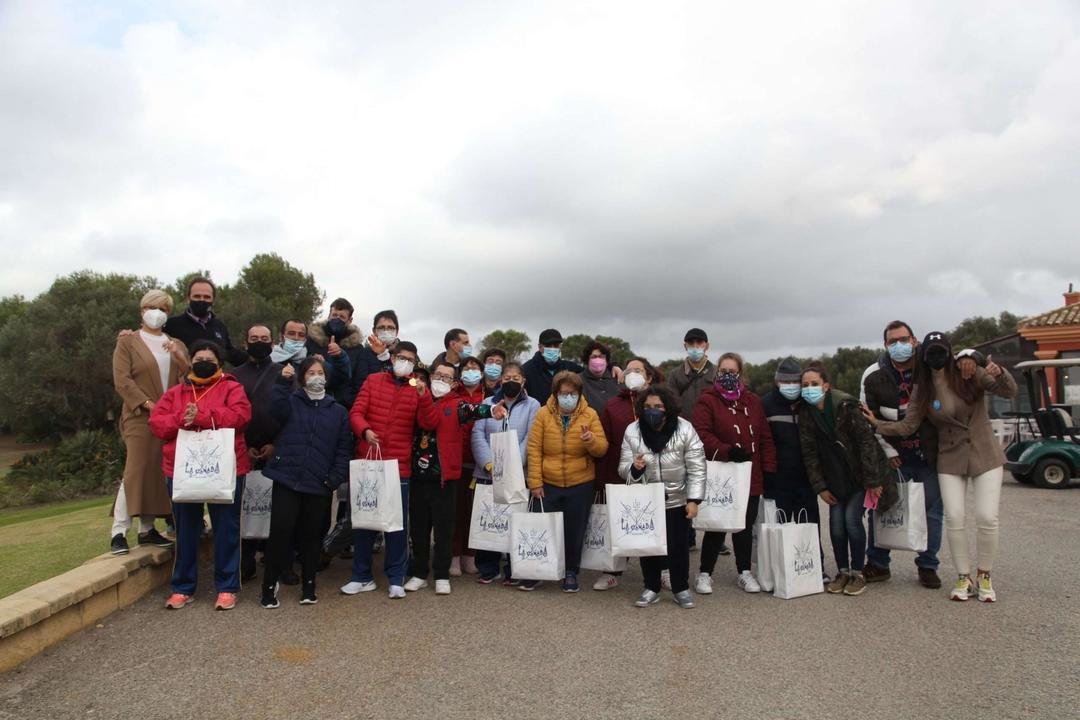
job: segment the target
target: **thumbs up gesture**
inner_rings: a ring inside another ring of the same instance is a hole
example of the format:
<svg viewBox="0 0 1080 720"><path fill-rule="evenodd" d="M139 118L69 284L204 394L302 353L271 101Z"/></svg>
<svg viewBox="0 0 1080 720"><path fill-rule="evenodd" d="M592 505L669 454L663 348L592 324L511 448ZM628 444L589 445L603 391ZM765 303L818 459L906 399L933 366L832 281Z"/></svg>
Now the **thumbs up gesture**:
<svg viewBox="0 0 1080 720"><path fill-rule="evenodd" d="M992 355L988 355L987 358L986 372L993 378L997 378L1001 376L1003 372L1003 368L994 362L992 360Z"/></svg>
<svg viewBox="0 0 1080 720"><path fill-rule="evenodd" d="M341 355L342 349L333 337L331 337L328 346L328 354L332 357L337 357Z"/></svg>

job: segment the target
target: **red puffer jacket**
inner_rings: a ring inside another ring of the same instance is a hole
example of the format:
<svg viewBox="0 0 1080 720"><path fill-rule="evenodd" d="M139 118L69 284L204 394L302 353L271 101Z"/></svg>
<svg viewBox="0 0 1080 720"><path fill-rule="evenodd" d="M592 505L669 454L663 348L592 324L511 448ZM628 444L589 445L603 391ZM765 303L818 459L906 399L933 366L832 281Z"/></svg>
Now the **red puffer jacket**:
<svg viewBox="0 0 1080 720"><path fill-rule="evenodd" d="M365 458L370 448L373 458L376 452L364 438L365 431L372 430L379 438L381 458L398 461L400 477L406 480L411 474L411 460L413 433L416 424L427 430L435 430L439 424L439 414L429 389L420 397L415 387L409 385L407 380L399 379L389 373L377 373L369 376L362 386L350 411L350 425L357 439L356 452L358 458Z"/></svg>
<svg viewBox="0 0 1080 720"><path fill-rule="evenodd" d="M458 421L458 407L461 402L469 402L469 397L460 388L434 401L438 416L438 425L436 432L438 452L443 482L456 481L462 477L463 449L464 438L471 436ZM472 422L466 426L471 428Z"/></svg>
<svg viewBox="0 0 1080 720"><path fill-rule="evenodd" d="M210 388L195 386L188 379L170 388L155 404L149 418L149 425L152 432L163 440L162 457L162 467L166 476L173 477L178 431L182 429L193 430L231 428L235 430L234 448L237 475L246 475L251 468L243 431L251 418L251 406L242 385L231 374L223 373L221 379ZM198 412L191 426L184 427L184 417L187 405L196 401ZM197 390L197 403L194 394Z"/></svg>
<svg viewBox="0 0 1080 720"><path fill-rule="evenodd" d="M748 390L744 390L739 399L733 402L726 401L713 387L708 387L701 394L692 412L692 423L704 444L706 460L729 461L729 452L735 445L750 453L752 462L751 496L761 495L764 487L764 473L776 473L776 453L771 432L760 398Z"/></svg>
<svg viewBox="0 0 1080 720"><path fill-rule="evenodd" d="M609 400L601 412L601 423L605 434L609 441L608 451L598 463L596 480L597 490L602 492L604 484L626 483L618 474L618 468L622 444L626 428L637 419L634 407L634 398L624 386L617 396Z"/></svg>

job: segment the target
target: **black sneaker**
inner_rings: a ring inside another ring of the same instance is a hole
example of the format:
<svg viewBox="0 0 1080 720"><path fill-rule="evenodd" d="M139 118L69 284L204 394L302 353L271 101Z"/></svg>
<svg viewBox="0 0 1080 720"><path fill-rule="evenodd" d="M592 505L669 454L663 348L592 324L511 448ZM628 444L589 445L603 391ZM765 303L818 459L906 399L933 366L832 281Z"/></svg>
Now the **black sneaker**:
<svg viewBox="0 0 1080 720"><path fill-rule="evenodd" d="M873 564L874 563L867 562L864 567L863 574L866 583L885 582L891 578L891 572L889 568L883 568Z"/></svg>
<svg viewBox="0 0 1080 720"><path fill-rule="evenodd" d="M172 548L174 543L166 538L158 532L156 528L152 528L146 533L142 533L138 535L138 544L164 548Z"/></svg>
<svg viewBox="0 0 1080 720"><path fill-rule="evenodd" d="M281 574L280 579L280 583L287 586L294 586L300 584L300 579L293 569L291 567Z"/></svg>
<svg viewBox="0 0 1080 720"><path fill-rule="evenodd" d="M300 602L301 605L312 605L318 602L315 590L315 581L303 582L302 596Z"/></svg>
<svg viewBox="0 0 1080 720"><path fill-rule="evenodd" d="M129 553L129 547L124 534L120 534L118 533L112 537L111 541L110 552L113 555L121 555Z"/></svg>
<svg viewBox="0 0 1080 720"><path fill-rule="evenodd" d="M534 590L540 583L540 581L534 580L522 580L517 586L519 590L528 592Z"/></svg>
<svg viewBox="0 0 1080 720"><path fill-rule="evenodd" d="M263 608L268 609L277 609L280 605L277 597L278 585L277 583L272 587L263 587L260 603Z"/></svg>

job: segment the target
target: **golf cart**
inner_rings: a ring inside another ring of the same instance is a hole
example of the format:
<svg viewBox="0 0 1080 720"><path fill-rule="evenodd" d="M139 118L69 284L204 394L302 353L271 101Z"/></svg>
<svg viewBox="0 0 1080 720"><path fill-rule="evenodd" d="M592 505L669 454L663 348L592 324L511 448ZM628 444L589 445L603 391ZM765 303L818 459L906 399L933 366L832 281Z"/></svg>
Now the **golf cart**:
<svg viewBox="0 0 1080 720"><path fill-rule="evenodd" d="M1045 370L1052 367L1057 371L1059 388L1067 387L1066 381L1070 368L1075 373L1080 373L1080 358L1070 359L1042 360L1020 362L1014 367L1023 373L1026 382L1031 408L1030 412L1009 413L1016 419L1017 428L1014 439L1005 450L1007 460L1005 467L1019 482L1045 488L1063 488L1069 485L1070 479L1080 477L1080 430L1074 422L1068 404L1053 403ZM1031 432L1022 434L1020 426L1021 419L1025 421ZM1072 387L1066 391L1066 400L1071 400Z"/></svg>

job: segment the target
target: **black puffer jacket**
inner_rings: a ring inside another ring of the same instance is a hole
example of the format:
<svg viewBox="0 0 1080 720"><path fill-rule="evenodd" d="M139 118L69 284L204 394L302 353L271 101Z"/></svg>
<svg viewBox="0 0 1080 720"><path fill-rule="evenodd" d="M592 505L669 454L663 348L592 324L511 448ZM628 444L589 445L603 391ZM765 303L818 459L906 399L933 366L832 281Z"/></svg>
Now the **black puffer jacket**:
<svg viewBox="0 0 1080 720"><path fill-rule="evenodd" d="M347 410L329 395L319 400L312 400L303 389L292 391L292 380L280 377L274 386L270 413L283 426L274 446L274 452L264 471L264 475L300 493L326 495L348 479L353 440Z"/></svg>
<svg viewBox="0 0 1080 720"><path fill-rule="evenodd" d="M783 397L776 388L761 397L762 406L769 424L776 452L777 469L775 473L765 473L765 497L774 497L773 492L777 490L792 490L809 487L810 483L805 464L803 460L799 427L798 408L802 405L801 401L792 402Z"/></svg>
<svg viewBox="0 0 1080 720"><path fill-rule="evenodd" d="M894 421L903 419L903 414L899 413L900 399L900 391L896 372L891 366L891 361L887 353L882 353L878 360L878 368L865 377L864 384L865 400L868 407L879 420ZM927 419L921 423L915 435L919 438L919 450L929 466L935 469L937 460L938 434L933 424ZM906 438L886 437L886 441L899 451L902 441Z"/></svg>

